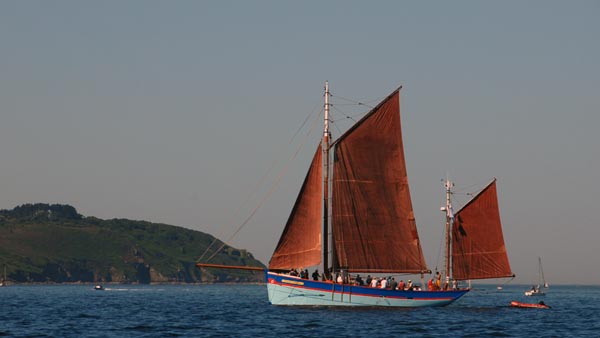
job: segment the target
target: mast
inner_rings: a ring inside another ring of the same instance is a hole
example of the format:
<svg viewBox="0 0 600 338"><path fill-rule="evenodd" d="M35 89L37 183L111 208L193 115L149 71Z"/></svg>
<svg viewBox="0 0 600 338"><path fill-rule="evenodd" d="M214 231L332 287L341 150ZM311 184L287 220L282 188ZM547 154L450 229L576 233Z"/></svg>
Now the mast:
<svg viewBox="0 0 600 338"><path fill-rule="evenodd" d="M324 128L322 144L324 172L323 177L323 229L322 233L323 243L323 248L322 252L323 256L322 260L323 264L323 271L326 276L329 266L329 228L328 215L329 193L329 141L330 137L329 126L329 107L330 109L329 98L330 95L329 90L328 81L325 81L324 106Z"/></svg>
<svg viewBox="0 0 600 338"><path fill-rule="evenodd" d="M445 182L446 194L446 204L445 208L446 216L445 247L446 251L445 258L445 277L447 281L450 277L451 257L451 226L454 221L454 216L451 203L451 197L452 193L451 189L455 184L447 178Z"/></svg>
<svg viewBox="0 0 600 338"><path fill-rule="evenodd" d="M541 260L541 257L538 257L538 262L539 268L538 275L539 273L539 278L541 278L541 283L539 284L545 288L547 288L548 287L546 281L545 282L545 277L543 271Z"/></svg>

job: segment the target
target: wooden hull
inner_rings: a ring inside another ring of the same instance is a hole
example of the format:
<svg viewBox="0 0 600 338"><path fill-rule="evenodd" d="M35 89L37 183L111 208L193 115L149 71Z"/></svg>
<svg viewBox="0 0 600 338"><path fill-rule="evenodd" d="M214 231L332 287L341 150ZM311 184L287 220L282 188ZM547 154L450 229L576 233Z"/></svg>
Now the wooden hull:
<svg viewBox="0 0 600 338"><path fill-rule="evenodd" d="M283 274L267 272L267 285L270 304L277 305L332 306L363 306L386 307L413 307L444 306L450 304L468 292L468 289L443 291L401 291L386 289L373 288L366 286L359 286L309 280Z"/></svg>

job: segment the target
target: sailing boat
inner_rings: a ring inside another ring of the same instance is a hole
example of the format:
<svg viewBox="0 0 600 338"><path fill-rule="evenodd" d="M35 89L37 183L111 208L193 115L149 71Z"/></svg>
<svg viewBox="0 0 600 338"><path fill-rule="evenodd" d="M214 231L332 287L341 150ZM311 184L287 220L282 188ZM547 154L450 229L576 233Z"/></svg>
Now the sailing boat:
<svg viewBox="0 0 600 338"><path fill-rule="evenodd" d="M545 289L549 287L548 283L546 283L544 275L541 261L541 257L538 257L538 282L537 286L535 285L531 288L532 289L524 292L525 296L541 296L545 295L545 292L541 289L542 285Z"/></svg>
<svg viewBox="0 0 600 338"><path fill-rule="evenodd" d="M324 131L288 220L266 271L268 297L271 304L281 305L371 306L412 307L448 305L466 294L470 289L456 286L457 281L507 277L512 276L504 244L498 208L495 180L454 215L451 206L452 182L446 181L446 207L441 208L446 212L446 262L444 286L430 290L392 289L364 286L360 282L359 274L382 274L386 276L401 274L420 274L424 285L424 275L431 273L425 262L416 226L408 183L401 131L399 94L401 87L393 92L347 131L330 144L329 119L329 87L325 82ZM306 269L302 277L296 276L295 269L303 267L319 267L323 273L316 271L315 278L309 279ZM330 170L330 149L333 153L333 166Z"/></svg>

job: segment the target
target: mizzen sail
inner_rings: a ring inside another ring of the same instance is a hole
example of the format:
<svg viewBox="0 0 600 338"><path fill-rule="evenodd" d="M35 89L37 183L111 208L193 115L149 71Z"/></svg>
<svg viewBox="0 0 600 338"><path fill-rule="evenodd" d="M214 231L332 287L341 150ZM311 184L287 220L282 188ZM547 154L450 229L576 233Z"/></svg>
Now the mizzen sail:
<svg viewBox="0 0 600 338"><path fill-rule="evenodd" d="M399 88L383 101L335 142L332 188L332 225L336 256L339 266L353 271L370 272L406 272L419 273L427 269L416 227L407 177L401 131L399 100Z"/></svg>
<svg viewBox="0 0 600 338"><path fill-rule="evenodd" d="M321 226L322 222L322 195L323 191L322 187L323 183L322 178L322 147L319 145L314 156L309 170L288 220L279 242L269 263L269 269L277 270L282 269L288 270L292 268L305 267L317 265L321 262L322 242Z"/></svg>
<svg viewBox="0 0 600 338"><path fill-rule="evenodd" d="M457 280L499 278L513 276L510 267L504 241L497 198L496 183L495 179L491 183L455 214L454 222L452 230L452 266L453 278Z"/></svg>

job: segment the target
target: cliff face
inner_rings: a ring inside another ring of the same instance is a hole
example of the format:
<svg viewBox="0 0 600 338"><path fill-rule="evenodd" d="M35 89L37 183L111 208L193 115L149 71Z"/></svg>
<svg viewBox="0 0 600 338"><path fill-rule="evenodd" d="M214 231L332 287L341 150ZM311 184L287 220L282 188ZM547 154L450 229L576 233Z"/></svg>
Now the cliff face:
<svg viewBox="0 0 600 338"><path fill-rule="evenodd" d="M106 220L80 216L72 206L35 204L22 206L11 210L0 210L0 267L5 266L9 282L74 282L167 283L228 282L264 282L264 275L260 272L229 270L197 269L194 264L215 238L204 233L170 225L120 219ZM212 259L211 263L232 265L265 266L246 251L227 246ZM223 244L218 239L207 255L209 256Z"/></svg>

